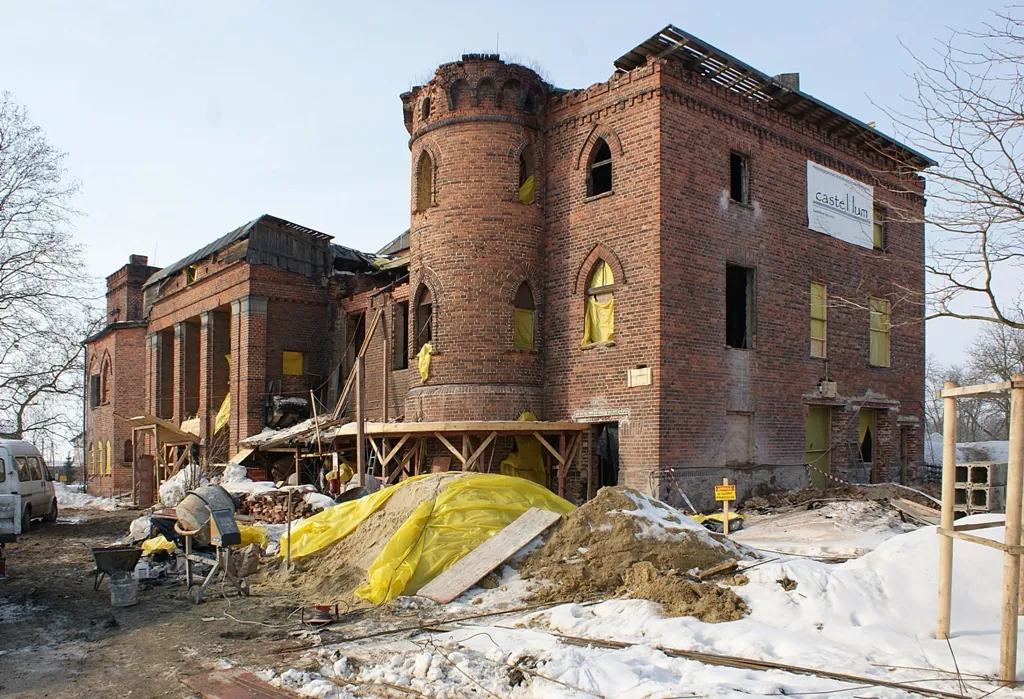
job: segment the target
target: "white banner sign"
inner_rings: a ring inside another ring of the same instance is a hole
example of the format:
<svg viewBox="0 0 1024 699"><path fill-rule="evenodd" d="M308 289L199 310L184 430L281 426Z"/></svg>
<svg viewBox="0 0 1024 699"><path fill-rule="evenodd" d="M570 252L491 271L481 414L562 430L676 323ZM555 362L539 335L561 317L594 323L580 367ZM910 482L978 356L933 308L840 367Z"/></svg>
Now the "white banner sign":
<svg viewBox="0 0 1024 699"><path fill-rule="evenodd" d="M807 211L809 228L859 246L867 248L873 248L873 187L807 160Z"/></svg>

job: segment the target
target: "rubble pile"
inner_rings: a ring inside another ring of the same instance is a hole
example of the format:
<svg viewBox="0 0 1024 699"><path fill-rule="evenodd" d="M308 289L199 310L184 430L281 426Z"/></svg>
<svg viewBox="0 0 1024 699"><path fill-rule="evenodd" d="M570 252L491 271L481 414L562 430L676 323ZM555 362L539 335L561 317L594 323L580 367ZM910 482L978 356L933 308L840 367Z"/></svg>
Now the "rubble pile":
<svg viewBox="0 0 1024 699"><path fill-rule="evenodd" d="M747 612L746 606L732 590L710 583L696 581L695 570L706 570L745 556L744 552L727 540L718 541L705 529L668 505L628 488L601 488L597 496L555 525L542 545L524 557L518 568L522 576L544 582L531 596L538 601L586 601L624 594L661 603L665 616L693 616L708 622L728 621L742 618Z"/></svg>
<svg viewBox="0 0 1024 699"><path fill-rule="evenodd" d="M251 516L255 521L272 524L281 524L310 516L324 509L324 504L305 499L302 494L293 494L289 512L287 493L282 491L265 491L242 495L237 510L238 514Z"/></svg>

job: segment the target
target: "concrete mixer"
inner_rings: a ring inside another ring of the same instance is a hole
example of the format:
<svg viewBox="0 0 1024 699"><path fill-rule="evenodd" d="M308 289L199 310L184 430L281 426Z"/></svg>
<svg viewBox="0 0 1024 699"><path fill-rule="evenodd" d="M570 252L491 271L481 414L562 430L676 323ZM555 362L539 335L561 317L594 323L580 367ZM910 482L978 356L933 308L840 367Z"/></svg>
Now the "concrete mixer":
<svg viewBox="0 0 1024 699"><path fill-rule="evenodd" d="M229 493L220 486L210 485L201 487L189 492L176 508L178 519L174 526L175 531L184 538L186 578L193 601L198 604L202 601L205 590L218 573L222 573L225 581L231 583L241 595L249 595L248 584L235 575L230 546L241 544L241 535L234 517L234 503ZM210 571L200 584L194 584L192 565L196 563L210 566ZM216 548L214 557L192 552L194 542L204 546L212 545Z"/></svg>

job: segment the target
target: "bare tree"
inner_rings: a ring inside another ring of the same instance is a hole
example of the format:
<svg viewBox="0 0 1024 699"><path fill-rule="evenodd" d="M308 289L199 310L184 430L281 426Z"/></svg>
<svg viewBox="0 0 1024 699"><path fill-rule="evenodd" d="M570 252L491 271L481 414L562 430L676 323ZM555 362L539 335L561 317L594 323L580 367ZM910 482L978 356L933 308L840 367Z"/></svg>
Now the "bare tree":
<svg viewBox="0 0 1024 699"><path fill-rule="evenodd" d="M63 163L65 155L51 147L40 127L34 124L8 93L0 94L0 438L30 438L43 433L68 438L80 426L79 403L82 392L82 340L89 332L90 281L86 275L82 250L71 235L71 223L77 214L70 205L79 185L67 179Z"/></svg>
<svg viewBox="0 0 1024 699"><path fill-rule="evenodd" d="M928 318L945 317L986 321L1024 329L1024 298L1018 276L1024 257L1024 142L1024 74L1024 9L1012 6L975 31L953 32L930 61L915 56L916 69L912 76L916 88L905 110L886 110L904 137L939 160L939 167L929 171L929 205L926 220L936 234L926 270L930 273Z"/></svg>

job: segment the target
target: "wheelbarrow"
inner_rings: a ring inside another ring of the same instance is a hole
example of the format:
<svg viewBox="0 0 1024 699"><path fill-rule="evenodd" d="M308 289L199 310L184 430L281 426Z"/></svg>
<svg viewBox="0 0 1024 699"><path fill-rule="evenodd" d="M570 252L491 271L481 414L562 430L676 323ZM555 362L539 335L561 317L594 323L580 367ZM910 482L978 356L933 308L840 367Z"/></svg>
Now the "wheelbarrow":
<svg viewBox="0 0 1024 699"><path fill-rule="evenodd" d="M94 591L98 591L104 577L109 576L113 579L127 576L134 570L142 555L142 548L133 546L115 546L111 547L95 547L90 549L95 565Z"/></svg>

